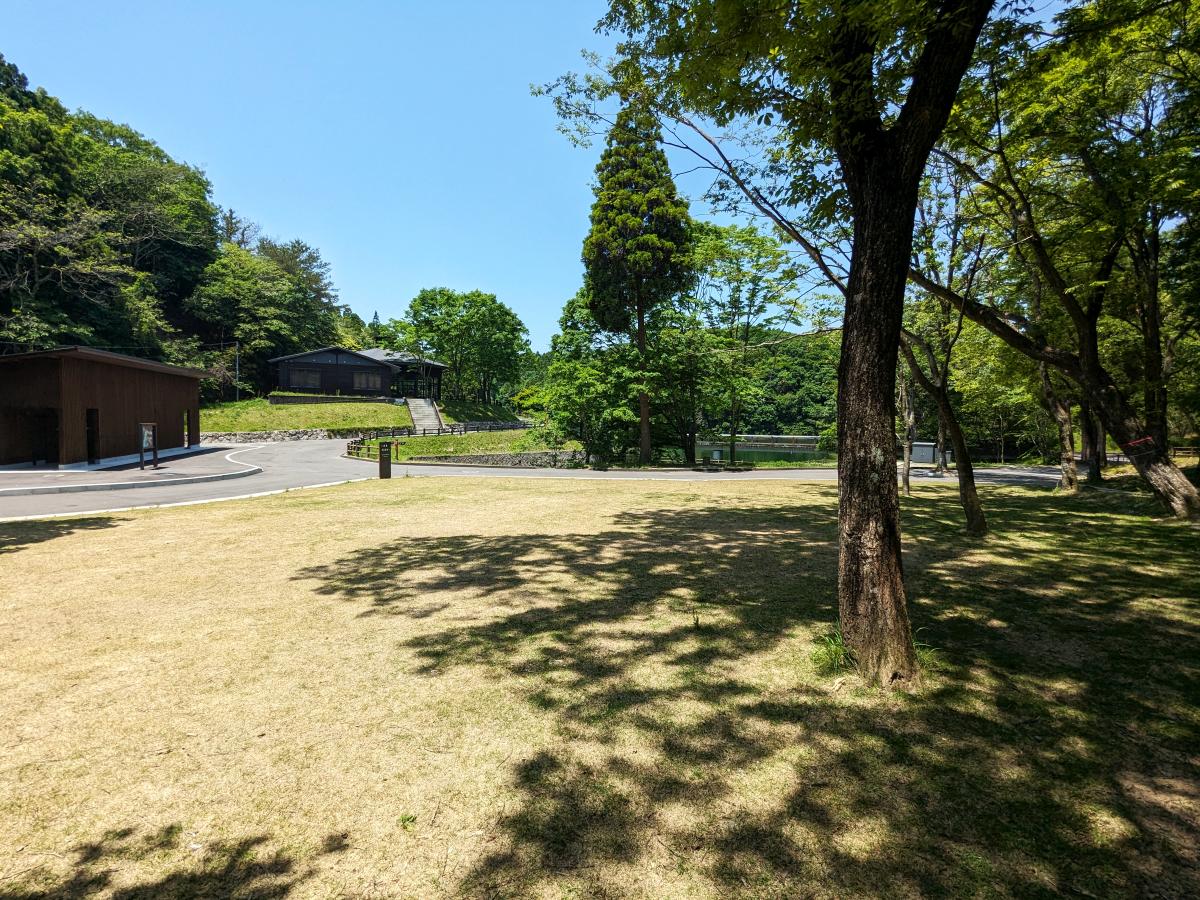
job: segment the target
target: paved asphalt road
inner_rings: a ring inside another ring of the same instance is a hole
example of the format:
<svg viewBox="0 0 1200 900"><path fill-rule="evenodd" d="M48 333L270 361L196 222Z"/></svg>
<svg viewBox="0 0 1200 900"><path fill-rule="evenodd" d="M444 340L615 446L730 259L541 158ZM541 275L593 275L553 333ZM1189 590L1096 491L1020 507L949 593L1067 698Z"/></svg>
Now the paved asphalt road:
<svg viewBox="0 0 1200 900"><path fill-rule="evenodd" d="M345 441L298 441L266 444L239 452L237 460L262 467L263 472L251 476L205 484L169 484L136 490L106 490L0 498L0 519L109 512L131 508L202 502L271 493L375 477L375 464L341 457ZM394 465L392 477L490 477L620 479L690 481L735 480L836 480L835 469L754 470L742 473L706 473L683 470L636 471L544 470L460 466ZM979 482L1051 486L1057 481L1057 470L1051 467L976 470ZM914 480L918 482L936 480L930 473L914 469Z"/></svg>

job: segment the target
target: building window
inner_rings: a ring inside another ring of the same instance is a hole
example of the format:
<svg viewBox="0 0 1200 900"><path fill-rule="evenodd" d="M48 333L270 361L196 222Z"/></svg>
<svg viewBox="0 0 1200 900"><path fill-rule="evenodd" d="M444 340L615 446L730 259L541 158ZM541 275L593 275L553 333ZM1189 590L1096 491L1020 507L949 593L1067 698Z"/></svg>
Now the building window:
<svg viewBox="0 0 1200 900"><path fill-rule="evenodd" d="M292 369L290 376L290 386L296 388L320 389L321 384L321 374L319 370L313 369Z"/></svg>
<svg viewBox="0 0 1200 900"><path fill-rule="evenodd" d="M379 390L381 383L380 374L372 372L355 372L353 376L353 385L355 390Z"/></svg>

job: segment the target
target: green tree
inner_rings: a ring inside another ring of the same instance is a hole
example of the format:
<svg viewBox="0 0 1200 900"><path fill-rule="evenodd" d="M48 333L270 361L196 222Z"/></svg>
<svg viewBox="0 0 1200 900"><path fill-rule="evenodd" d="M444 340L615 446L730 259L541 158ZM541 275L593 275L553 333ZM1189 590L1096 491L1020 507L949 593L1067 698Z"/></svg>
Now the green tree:
<svg viewBox="0 0 1200 900"><path fill-rule="evenodd" d="M902 687L918 676L904 589L895 469L894 392L899 336L919 186L928 156L942 133L993 0L955 0L812 5L740 0L612 0L605 25L626 34L615 73L629 78L675 122L690 128L698 115L724 125L747 120L776 131L766 168L781 181L778 193L755 185L715 138L696 126L701 157L812 256L824 276L845 291L839 382L839 607L842 631L867 680ZM851 261L844 278L827 263L805 226L785 212L790 204L825 218L845 212L851 224Z"/></svg>
<svg viewBox="0 0 1200 900"><path fill-rule="evenodd" d="M686 302L664 307L653 317L649 333L649 349L654 362L652 386L657 416L674 442L678 444L687 463L696 463L696 443L701 430L720 408L727 384L720 371L717 341L696 310L696 302L689 297Z"/></svg>
<svg viewBox="0 0 1200 900"><path fill-rule="evenodd" d="M599 325L609 332L629 335L636 349L642 384L638 392L640 461L646 465L651 457L650 399L647 319L656 308L682 293L692 278L689 263L690 222L686 202L678 196L664 151L660 148L661 134L656 118L639 103L626 103L617 116L596 170L597 180L589 234L585 239L582 253L591 312Z"/></svg>
<svg viewBox="0 0 1200 900"><path fill-rule="evenodd" d="M393 330L385 345L414 352L430 354L448 366L444 388L450 397L457 399L474 398L484 402L496 402L503 388L516 386L519 379L521 359L528 350L527 329L516 314L493 295L479 291L457 292L447 288L422 289L410 303L402 325L392 322Z"/></svg>
<svg viewBox="0 0 1200 900"><path fill-rule="evenodd" d="M939 455L944 445L944 436L949 437L954 450L957 481L968 533L980 538L988 532L987 520L978 496L970 454L951 394L950 375L953 355L963 328L963 315L948 301L924 291L910 291L901 338L901 350L912 379L936 406L938 419ZM967 294L973 294L979 271L985 263L982 257L982 241L968 231L966 217L961 213L965 191L961 182L952 175L945 179L928 178L919 208L913 259L931 278L950 285Z"/></svg>
<svg viewBox="0 0 1200 900"><path fill-rule="evenodd" d="M794 298L795 274L790 267L788 255L774 238L759 233L754 227L697 225L694 258L697 281L695 291L700 313L711 332L714 372L725 397L724 420L728 437L730 462L736 461L736 442L747 408L762 402L762 375L784 338L775 333L786 323L795 320L800 311Z"/></svg>
<svg viewBox="0 0 1200 900"><path fill-rule="evenodd" d="M1061 26L1070 39L1044 45L1029 41L989 56L984 72L972 82L947 140L947 159L974 182L980 206L987 214L993 246L1008 248L1007 281L1034 290L998 292L999 303L980 303L938 284L932 290L1023 354L1064 374L1079 386L1084 399L1165 507L1179 517L1200 519L1200 492L1170 460L1167 443L1167 387L1164 348L1163 237L1170 221L1191 215L1197 208L1198 161L1194 149L1200 136L1193 106L1197 54L1189 36L1196 34L1197 13L1191 6L1176 3L1123 10L1115 19L1108 3L1090 3L1064 13ZM1143 337L1137 380L1144 386L1141 415L1106 354L1102 335L1107 319L1124 306L1131 311L1126 319ZM1056 335L1041 327L1048 315L1068 326ZM912 280L929 290L930 280L914 270ZM1054 310L1028 315L1032 301ZM1194 328L1185 316L1177 323Z"/></svg>
<svg viewBox="0 0 1200 900"><path fill-rule="evenodd" d="M642 380L629 344L612 341L593 317L586 289L566 303L560 322L560 332L552 339L551 360L547 369L543 394L550 420L559 432L580 441L590 464L601 467L621 457L627 447L632 445L639 421L630 404L631 397L640 387Z"/></svg>
<svg viewBox="0 0 1200 900"><path fill-rule="evenodd" d="M268 360L273 357L312 348L305 338L308 331L305 311L297 301L298 288L292 278L273 261L232 244L224 244L218 258L205 270L199 286L186 303L189 312L207 327L213 342L223 344L236 341L241 345L241 385L261 392L271 387Z"/></svg>
<svg viewBox="0 0 1200 900"><path fill-rule="evenodd" d="M837 417L836 406L840 332L834 331L799 334L784 331L772 331L763 334L761 341L774 341L770 362L759 374L759 402L746 410L745 430L750 433L819 435L836 426Z"/></svg>
<svg viewBox="0 0 1200 900"><path fill-rule="evenodd" d="M31 91L21 73L0 58L0 340L34 344L81 343L140 347L148 355L167 356L186 320L180 306L216 253L215 209L209 201L209 184L199 171L174 161L154 143L130 129L84 113L70 114L43 91Z"/></svg>

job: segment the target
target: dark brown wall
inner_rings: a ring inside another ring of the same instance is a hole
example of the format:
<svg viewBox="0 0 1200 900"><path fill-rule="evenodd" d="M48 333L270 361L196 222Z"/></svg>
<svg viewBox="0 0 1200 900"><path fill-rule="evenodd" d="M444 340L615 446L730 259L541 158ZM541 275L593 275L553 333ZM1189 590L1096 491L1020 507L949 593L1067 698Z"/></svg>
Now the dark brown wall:
<svg viewBox="0 0 1200 900"><path fill-rule="evenodd" d="M278 363L277 389L290 392L303 392L368 396L390 396L393 372L390 367L372 364L357 357L346 357L355 361L337 365L300 360ZM321 383L319 388L302 388L292 386L291 372L297 369L320 371ZM377 374L380 379L380 389L354 389L354 372L366 372Z"/></svg>
<svg viewBox="0 0 1200 900"><path fill-rule="evenodd" d="M0 365L0 464L29 462L31 418L23 411L41 408L55 408L58 413L58 462L65 463L87 462L86 414L89 407L99 410L99 457L104 458L137 453L140 422L157 422L161 450L186 445L185 416L191 416L198 441L199 382L196 378L68 357L34 359Z"/></svg>
<svg viewBox="0 0 1200 900"><path fill-rule="evenodd" d="M65 463L86 461L86 409L99 409L100 427L99 455L103 458L131 454L138 452L138 423L157 422L159 449L182 447L186 444L185 413L199 408L199 384L198 379L78 359L67 358L62 361L61 461Z"/></svg>
<svg viewBox="0 0 1200 900"><path fill-rule="evenodd" d="M39 358L0 366L0 465L29 462L35 442L40 443L31 433L33 429L45 427L30 416L32 410L58 409L60 390L59 363L56 359Z"/></svg>

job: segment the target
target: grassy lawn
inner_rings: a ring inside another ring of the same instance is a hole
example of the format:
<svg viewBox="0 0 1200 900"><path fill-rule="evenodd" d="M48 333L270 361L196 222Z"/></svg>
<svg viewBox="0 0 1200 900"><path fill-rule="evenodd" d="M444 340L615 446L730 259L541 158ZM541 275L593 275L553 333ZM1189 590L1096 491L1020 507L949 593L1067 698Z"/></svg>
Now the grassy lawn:
<svg viewBox="0 0 1200 900"><path fill-rule="evenodd" d="M296 429L314 429L411 427L412 421L407 407L378 403L269 404L266 399L250 399L202 408L200 414L202 432L291 430Z"/></svg>
<svg viewBox="0 0 1200 900"><path fill-rule="evenodd" d="M500 404L490 404L468 401L447 401L438 403L439 410L445 423L472 422L505 422L514 421L519 418L514 411Z"/></svg>
<svg viewBox="0 0 1200 900"><path fill-rule="evenodd" d="M537 429L520 429L508 431L475 432L459 435L448 435L402 438L395 439L393 443L393 460L402 461L418 456L464 455L525 452L552 449ZM571 441L566 443L561 449L571 450L580 448L578 442Z"/></svg>
<svg viewBox="0 0 1200 900"><path fill-rule="evenodd" d="M890 695L814 668L814 643L835 618L835 485L792 482L652 482L404 478L203 506L0 525L2 658L0 666L0 896L243 897L503 897L1200 896L1200 608L1200 533L1147 516L1141 497L1096 494L1073 498L1015 488L980 488L995 535L964 543L953 487L920 484L903 508L913 623L939 660L916 695Z"/></svg>
<svg viewBox="0 0 1200 900"><path fill-rule="evenodd" d="M771 460L752 460L748 462L753 468L762 469L785 469L808 468L837 468L838 462L836 456L829 454L824 454L808 459ZM743 461L740 458L736 461L741 465Z"/></svg>

